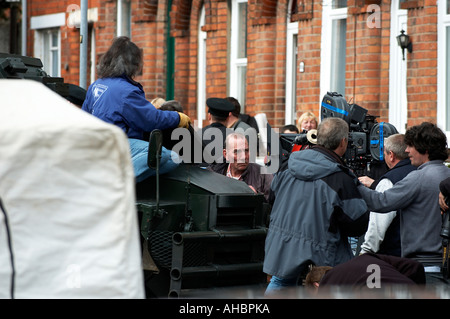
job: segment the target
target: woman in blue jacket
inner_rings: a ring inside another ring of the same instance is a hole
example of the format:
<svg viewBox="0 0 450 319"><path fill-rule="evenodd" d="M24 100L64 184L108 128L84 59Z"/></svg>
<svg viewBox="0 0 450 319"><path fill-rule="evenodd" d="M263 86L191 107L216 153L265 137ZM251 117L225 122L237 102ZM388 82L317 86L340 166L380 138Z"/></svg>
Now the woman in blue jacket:
<svg viewBox="0 0 450 319"><path fill-rule="evenodd" d="M188 127L190 120L186 114L173 111L163 111L155 108L145 97L142 85L134 81L134 77L142 71L143 63L142 51L127 37L118 37L100 60L97 69L99 79L89 86L82 109L107 122L118 126L126 133L129 139L132 160L137 183L155 174L155 170L149 168L147 163L148 153L148 141L144 141L144 133L157 129L164 129L180 127ZM177 167L179 159L177 154L163 147L160 169L161 175Z"/></svg>

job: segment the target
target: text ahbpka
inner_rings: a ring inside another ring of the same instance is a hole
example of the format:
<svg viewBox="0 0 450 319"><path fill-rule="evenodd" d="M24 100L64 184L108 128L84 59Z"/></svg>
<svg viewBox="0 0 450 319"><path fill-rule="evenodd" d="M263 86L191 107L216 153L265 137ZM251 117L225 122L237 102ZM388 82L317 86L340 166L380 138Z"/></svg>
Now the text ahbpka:
<svg viewBox="0 0 450 319"><path fill-rule="evenodd" d="M214 308L214 306L196 305L190 305L187 302L186 305L180 306L179 313L182 314L204 314L209 317L213 311L230 314L256 314L271 313L267 304L249 304L245 303L229 304L225 304L223 308Z"/></svg>

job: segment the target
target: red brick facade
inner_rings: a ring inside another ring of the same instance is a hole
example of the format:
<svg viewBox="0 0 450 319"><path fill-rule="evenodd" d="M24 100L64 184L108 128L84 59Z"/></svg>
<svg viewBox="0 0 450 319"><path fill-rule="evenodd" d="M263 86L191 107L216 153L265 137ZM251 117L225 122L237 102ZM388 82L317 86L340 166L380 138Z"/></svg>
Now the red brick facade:
<svg viewBox="0 0 450 319"><path fill-rule="evenodd" d="M195 120L197 116L197 79L199 18L201 6L205 6L205 24L201 30L207 32L206 49L206 97L228 95L229 89L230 12L231 2L224 0L172 0L172 7L168 8L168 0L132 0L132 15L131 38L144 51L145 63L143 74L138 79L143 85L149 100L156 96L167 97L167 44L168 12L170 8L170 35L175 38L174 77L174 98L180 100L188 115ZM345 97L368 109L369 113L380 117L382 121L389 121L390 10L391 0L348 0L346 59L346 86ZM248 0L247 28L247 89L246 112L252 114L264 112L272 125L276 127L284 125L286 86L286 30L289 17L288 0ZM437 110L437 6L435 0L404 1L401 7L407 9L408 34L412 35L415 50L408 54L407 68L408 126L425 121L436 122ZM320 1L306 0L296 0L299 10L291 19L298 22L298 51L308 71L300 74L296 68L297 84L296 94L297 114L312 109L319 116L321 64L322 6ZM102 1L89 0L89 8L98 8L98 20L89 26L95 29L97 60L107 49L116 34L117 24L117 0ZM67 82L79 84L79 29L66 26L61 27L61 75ZM67 11L70 1L42 0L28 1L28 18L37 16ZM372 12L366 12L372 2L380 7L380 28L367 28L367 21ZM29 30L27 53L32 56L34 30ZM92 66L88 64L88 73Z"/></svg>

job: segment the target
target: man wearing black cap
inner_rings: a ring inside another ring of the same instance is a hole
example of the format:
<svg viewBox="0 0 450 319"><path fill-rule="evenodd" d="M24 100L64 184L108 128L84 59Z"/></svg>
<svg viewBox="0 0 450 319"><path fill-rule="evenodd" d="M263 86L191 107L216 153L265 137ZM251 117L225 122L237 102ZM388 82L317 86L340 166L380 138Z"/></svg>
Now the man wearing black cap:
<svg viewBox="0 0 450 319"><path fill-rule="evenodd" d="M208 148L209 152L210 150L211 157L207 159L208 163L216 162L219 158L222 159L222 153L223 147L225 143L225 139L227 134L227 120L230 114L230 112L234 111L234 105L226 99L220 98L209 98L206 102L208 109L208 119L210 124L202 129L203 142L205 146L213 142L214 142L213 148ZM216 147L218 151L215 152Z"/></svg>

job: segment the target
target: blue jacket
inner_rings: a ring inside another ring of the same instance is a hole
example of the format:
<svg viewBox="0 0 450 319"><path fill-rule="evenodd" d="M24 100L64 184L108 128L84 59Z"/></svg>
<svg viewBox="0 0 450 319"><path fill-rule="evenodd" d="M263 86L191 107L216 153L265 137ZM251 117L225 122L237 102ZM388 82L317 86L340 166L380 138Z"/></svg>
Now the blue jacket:
<svg viewBox="0 0 450 319"><path fill-rule="evenodd" d="M144 139L144 132L150 132L154 129L164 129L177 127L180 119L178 113L174 111L162 111L157 109L146 99L142 86L138 83L124 76L125 77L105 78L99 79L89 86L82 109L107 122L119 126L126 133L129 138Z"/></svg>
<svg viewBox="0 0 450 319"><path fill-rule="evenodd" d="M358 236L364 234L367 228L369 213L366 203L361 197L356 187L357 178L339 159L336 154L320 147L316 147L293 153L289 156L288 169L279 173L274 177L271 187L275 195L265 247L264 273L283 278L290 278L297 277L305 266L310 263L333 266L350 260L353 256L347 236Z"/></svg>

